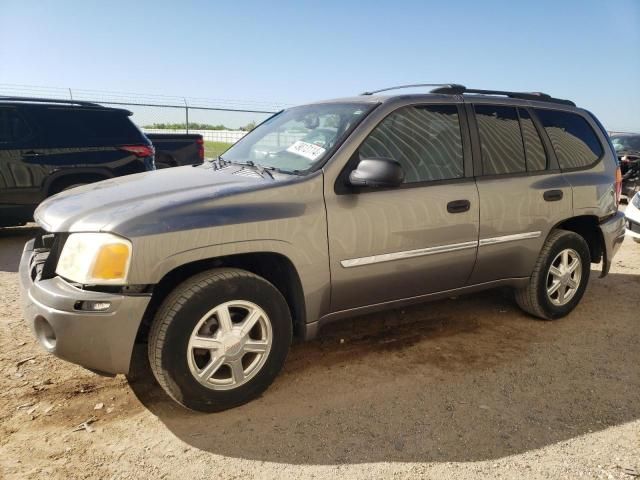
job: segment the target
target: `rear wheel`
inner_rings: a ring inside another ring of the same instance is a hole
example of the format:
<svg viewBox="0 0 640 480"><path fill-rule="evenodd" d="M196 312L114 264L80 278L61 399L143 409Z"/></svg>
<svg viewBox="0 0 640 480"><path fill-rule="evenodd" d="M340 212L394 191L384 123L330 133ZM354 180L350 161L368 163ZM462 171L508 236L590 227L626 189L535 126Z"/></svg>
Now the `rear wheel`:
<svg viewBox="0 0 640 480"><path fill-rule="evenodd" d="M191 409L208 412L224 410L247 402L262 393L272 382L284 364L292 337L292 325L290 313L285 300L278 290L266 280L241 269L215 269L194 276L177 287L161 306L151 328L148 347L150 364L155 377L163 388L174 400Z"/></svg>
<svg viewBox="0 0 640 480"><path fill-rule="evenodd" d="M524 311L542 319L551 320L563 317L574 309L582 297L588 283L590 271L590 254L588 245L583 237L573 232L562 230L557 230L552 232L546 240L528 284L525 288L517 291L515 296L518 304Z"/></svg>

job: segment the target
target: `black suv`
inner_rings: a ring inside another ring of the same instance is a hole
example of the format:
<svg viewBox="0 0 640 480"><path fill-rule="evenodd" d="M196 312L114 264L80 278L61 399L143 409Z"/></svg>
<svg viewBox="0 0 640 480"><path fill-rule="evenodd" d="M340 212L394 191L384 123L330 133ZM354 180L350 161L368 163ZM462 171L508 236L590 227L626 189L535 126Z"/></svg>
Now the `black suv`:
<svg viewBox="0 0 640 480"><path fill-rule="evenodd" d="M122 109L108 108L95 103L35 98L9 97L0 97L0 226L21 225L31 220L34 209L45 198L69 188L110 178L155 169L153 145L129 118L132 112Z"/></svg>

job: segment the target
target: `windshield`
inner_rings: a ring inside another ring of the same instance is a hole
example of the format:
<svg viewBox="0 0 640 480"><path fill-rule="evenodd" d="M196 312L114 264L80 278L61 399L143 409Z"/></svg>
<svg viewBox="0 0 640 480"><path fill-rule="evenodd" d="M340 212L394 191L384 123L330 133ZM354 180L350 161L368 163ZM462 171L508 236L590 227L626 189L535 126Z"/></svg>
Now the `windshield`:
<svg viewBox="0 0 640 480"><path fill-rule="evenodd" d="M323 162L333 147L343 140L344 136L373 108L374 104L352 103L329 103L301 106L288 109L272 117L250 132L222 155L224 161L239 163L248 163L289 172L304 172Z"/></svg>
<svg viewBox="0 0 640 480"><path fill-rule="evenodd" d="M629 151L640 151L640 135L611 135L611 140L616 151L616 152Z"/></svg>

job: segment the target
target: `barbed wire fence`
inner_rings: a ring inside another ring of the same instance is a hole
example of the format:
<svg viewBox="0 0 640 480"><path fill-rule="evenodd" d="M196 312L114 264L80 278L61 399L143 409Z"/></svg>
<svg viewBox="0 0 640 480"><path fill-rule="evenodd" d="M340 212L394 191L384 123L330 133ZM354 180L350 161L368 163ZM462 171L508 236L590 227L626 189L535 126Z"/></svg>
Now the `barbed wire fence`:
<svg viewBox="0 0 640 480"><path fill-rule="evenodd" d="M274 113L290 106L289 104L263 101L177 96L97 90L0 83L0 96L19 97L31 97L85 101L129 110L133 113L131 120L146 133L194 133L202 135L205 142L205 156L215 157L241 138L256 124L266 119Z"/></svg>

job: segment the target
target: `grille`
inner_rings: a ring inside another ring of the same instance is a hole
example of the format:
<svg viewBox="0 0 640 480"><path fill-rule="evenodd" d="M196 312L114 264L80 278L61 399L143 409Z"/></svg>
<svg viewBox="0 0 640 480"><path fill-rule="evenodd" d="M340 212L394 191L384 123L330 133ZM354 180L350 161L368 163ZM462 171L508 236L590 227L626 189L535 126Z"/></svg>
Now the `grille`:
<svg viewBox="0 0 640 480"><path fill-rule="evenodd" d="M53 233L44 232L36 237L34 243L34 252L31 261L31 276L32 280L41 280L55 277L55 271L60 254L67 238L69 234Z"/></svg>

